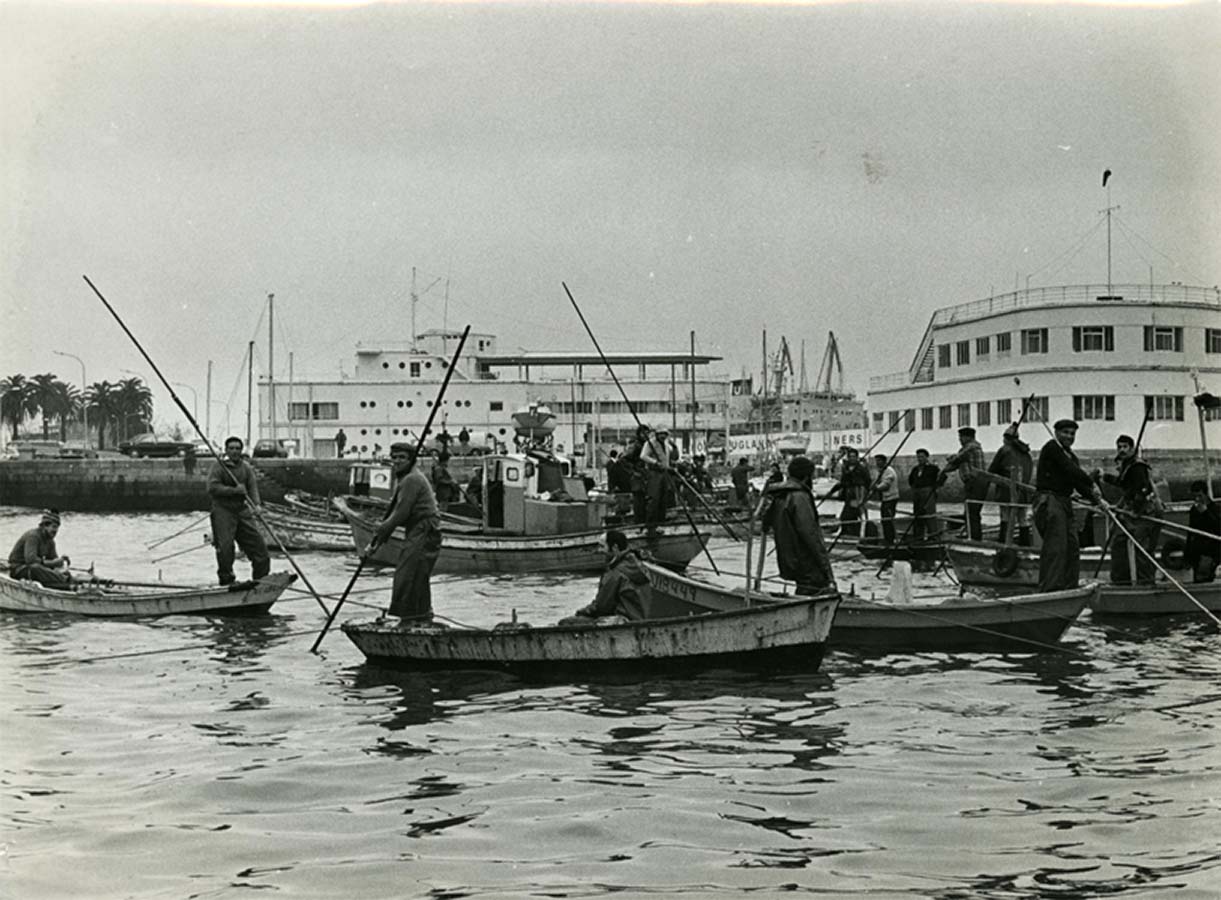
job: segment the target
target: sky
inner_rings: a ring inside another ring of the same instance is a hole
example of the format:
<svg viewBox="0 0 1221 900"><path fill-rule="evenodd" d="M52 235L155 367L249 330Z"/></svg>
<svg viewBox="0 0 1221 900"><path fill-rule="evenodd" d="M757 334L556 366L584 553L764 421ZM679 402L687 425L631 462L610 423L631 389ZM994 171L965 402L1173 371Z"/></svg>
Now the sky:
<svg viewBox="0 0 1221 900"><path fill-rule="evenodd" d="M1112 205L1112 282L1216 284L1221 278L1221 83L1214 66L1221 43L1221 5L1076 3L545 3L215 4L0 2L0 375L52 372L79 386L83 361L88 382L157 376L82 278L92 279L185 403L205 419L206 371L212 361L212 418L244 419L246 344L256 341L256 371L269 365L267 294L275 293L275 377L321 377L353 372L355 343L409 342L414 268L417 329L471 326L498 335L500 350L593 349L561 286L567 283L604 349L687 350L693 330L698 351L724 356L723 372L758 371L764 329L773 350L783 335L813 383L831 330L838 340L848 387L863 395L870 377L906 369L934 309L1028 286L1107 283L1107 245L1101 210ZM179 418L157 386L159 424Z"/></svg>

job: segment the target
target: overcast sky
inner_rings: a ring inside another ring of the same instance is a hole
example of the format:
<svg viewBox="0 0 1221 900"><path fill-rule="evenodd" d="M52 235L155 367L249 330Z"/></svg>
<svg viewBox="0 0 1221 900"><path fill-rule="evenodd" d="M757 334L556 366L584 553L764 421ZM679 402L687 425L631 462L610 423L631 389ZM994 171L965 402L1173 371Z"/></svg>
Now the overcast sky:
<svg viewBox="0 0 1221 900"><path fill-rule="evenodd" d="M850 386L863 393L869 376L906 369L933 309L1031 285L1106 282L1103 169L1111 168L1110 203L1115 204L1113 281L1215 283L1221 278L1220 6L1216 3L1162 6L1022 4L787 4L387 3L373 6L0 2L3 205L0 374L51 372L79 384L80 367L51 349L82 356L90 382L153 374L81 278L94 280L171 381L190 384L203 404L206 361L214 360L213 396L244 418L243 354L250 339L267 365L266 294L276 293L276 377L285 378L291 349L297 377L351 372L356 341L409 340L411 269L418 268L418 328L465 325L499 334L501 349L591 349L560 284L567 281L605 349L686 349L693 329L699 350L725 356L725 371L759 368L761 333L789 339L797 366L802 340L812 381L830 329L839 339Z"/></svg>

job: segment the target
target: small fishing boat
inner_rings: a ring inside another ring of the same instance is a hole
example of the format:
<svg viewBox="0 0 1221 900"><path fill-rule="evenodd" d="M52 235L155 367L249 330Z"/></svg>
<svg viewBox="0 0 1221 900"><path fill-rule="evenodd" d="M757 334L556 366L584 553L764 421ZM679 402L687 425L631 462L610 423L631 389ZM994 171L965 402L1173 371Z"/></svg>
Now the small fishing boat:
<svg viewBox="0 0 1221 900"><path fill-rule="evenodd" d="M600 530L550 535L526 535L445 533L439 557L433 571L438 574L521 574L601 572L605 566L604 536ZM668 568L683 569L700 551L710 535L693 533L686 524L679 526L662 526L651 531L644 526L621 527L633 548L647 551L654 560ZM381 521L353 510L345 498L336 498L335 505L347 519L358 552L364 556ZM398 528L394 535L370 554L368 562L374 565L393 566L398 560L404 533Z"/></svg>
<svg viewBox="0 0 1221 900"><path fill-rule="evenodd" d="M34 581L14 579L4 572L0 577L0 609L13 612L56 613L104 617L144 617L184 614L209 615L264 615L297 576L293 573L273 573L257 582L241 582L231 586L181 587L160 587L154 584L125 583L103 579L80 583L72 590L50 589Z"/></svg>
<svg viewBox="0 0 1221 900"><path fill-rule="evenodd" d="M261 519L255 520L270 549L274 550L281 542L287 550L349 552L355 548L350 528L342 518L331 520L288 507L264 504Z"/></svg>
<svg viewBox="0 0 1221 900"><path fill-rule="evenodd" d="M412 670L455 670L492 669L548 679L605 675L624 677L653 672L690 671L713 668L792 669L813 673L819 666L838 602L837 597L797 599L723 612L630 622L618 617L589 624L536 627L514 623L487 629L456 629L437 624L414 625L386 619L346 622L340 627L372 665L388 668Z"/></svg>
<svg viewBox="0 0 1221 900"><path fill-rule="evenodd" d="M1095 583L1074 590L1000 598L954 597L900 604L851 596L842 597L828 641L829 647L856 647L888 651L927 651L938 652L983 651L1035 652L1056 643L1098 591ZM692 614L764 606L788 599L760 591L732 590L644 564L652 587L649 615L680 615L685 611Z"/></svg>
<svg viewBox="0 0 1221 900"><path fill-rule="evenodd" d="M1095 614L1110 616L1139 616L1144 617L1201 613L1203 608L1214 614L1221 613L1221 582L1193 583L1184 581L1181 586L1195 598L1195 603L1177 587L1167 581L1160 581L1153 585L1124 585L1102 584L1097 596L1091 603L1091 608Z"/></svg>
<svg viewBox="0 0 1221 900"><path fill-rule="evenodd" d="M856 544L857 551L866 559L910 562L936 565L944 559L944 549L941 541L899 541L891 545L880 539L861 539Z"/></svg>
<svg viewBox="0 0 1221 900"><path fill-rule="evenodd" d="M1001 590L1029 591L1037 586L1039 578L1039 550L1031 547L1010 545L989 541L964 541L946 542L944 549L959 582L964 585L982 585ZM1097 571L1102 549L1094 547L1081 549L1080 564L1082 573L1088 577Z"/></svg>

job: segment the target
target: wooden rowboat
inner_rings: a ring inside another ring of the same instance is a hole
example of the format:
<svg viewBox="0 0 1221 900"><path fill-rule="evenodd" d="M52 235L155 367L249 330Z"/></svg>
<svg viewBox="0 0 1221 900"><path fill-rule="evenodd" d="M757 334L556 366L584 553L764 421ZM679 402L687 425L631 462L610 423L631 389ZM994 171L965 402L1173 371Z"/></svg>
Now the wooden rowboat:
<svg viewBox="0 0 1221 900"><path fill-rule="evenodd" d="M889 651L988 651L1035 652L1057 642L1098 590L1096 583L1073 590L1002 598L954 597L931 603L918 601L901 605L849 596L842 597L828 642L831 649L847 646ZM685 611L696 614L706 611L762 607L779 601L775 596L762 592L734 590L700 581L645 564L652 588L649 615L678 615Z"/></svg>
<svg viewBox="0 0 1221 900"><path fill-rule="evenodd" d="M1007 545L989 541L952 541L945 544L945 551L960 583L967 585L982 585L1007 590L1028 591L1037 587L1039 578L1039 550L1031 547ZM1094 547L1081 550L1081 570L1084 575L1092 576L1098 566L1101 552L1100 548Z"/></svg>
<svg viewBox="0 0 1221 900"><path fill-rule="evenodd" d="M434 572L440 574L534 574L552 572L601 572L605 567L604 537L601 531L534 536L446 533ZM651 535L644 526L628 526L621 529L628 538L631 547L647 551L657 563L668 568L683 569L701 550L710 535L692 533L687 526L662 526ZM358 553L365 554L380 522L352 508L345 498L336 498L333 503L347 518ZM399 528L389 541L379 546L368 558L373 565L391 566L397 563L404 532Z"/></svg>
<svg viewBox="0 0 1221 900"><path fill-rule="evenodd" d="M264 615L297 576L292 573L274 573L257 582L242 582L231 587L165 588L112 584L103 581L81 585L75 590L50 589L34 581L18 580L0 573L0 609L13 612L58 613L105 617L133 617L184 614L220 615Z"/></svg>
<svg viewBox="0 0 1221 900"><path fill-rule="evenodd" d="M493 629L453 629L438 624L412 625L389 619L343 623L342 629L373 666L412 670L455 670L490 669L546 679L603 675L632 676L646 672L690 671L713 668L793 668L806 672L817 671L839 598L804 598L727 612L632 622L616 619L611 624L561 625L537 628L518 624L499 626Z"/></svg>
<svg viewBox="0 0 1221 900"><path fill-rule="evenodd" d="M1194 603L1177 588L1168 582L1159 582L1154 585L1122 585L1102 584L1097 596L1091 603L1091 609L1097 614L1111 616L1136 616L1147 617L1165 615L1188 615L1202 612L1201 606L1214 614L1221 613L1221 582L1194 583L1182 582L1183 586L1199 603Z"/></svg>

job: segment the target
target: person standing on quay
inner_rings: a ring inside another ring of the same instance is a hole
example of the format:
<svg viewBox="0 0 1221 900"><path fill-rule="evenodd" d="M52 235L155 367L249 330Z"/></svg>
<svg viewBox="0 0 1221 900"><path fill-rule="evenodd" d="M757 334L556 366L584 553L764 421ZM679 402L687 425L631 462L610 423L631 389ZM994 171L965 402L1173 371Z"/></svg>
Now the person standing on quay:
<svg viewBox="0 0 1221 900"><path fill-rule="evenodd" d="M926 536L937 538L940 532L936 519L936 490L938 485L939 469L936 465L931 463L929 452L923 448L916 451L916 466L909 472L908 481L912 494L914 520L912 526L912 540L921 542Z"/></svg>
<svg viewBox="0 0 1221 900"><path fill-rule="evenodd" d="M984 453L980 444L975 438L976 433L974 428L965 426L958 429L960 444L960 451L948 458L939 478L938 485L943 485L950 472L958 471L964 488L968 534L969 540L980 540L982 536L982 505L987 494L988 482L984 474L986 467Z"/></svg>
<svg viewBox="0 0 1221 900"><path fill-rule="evenodd" d="M880 520L884 539L887 544L893 544L895 540L895 519L899 499L898 476L896 471L889 463L889 458L884 454L876 454L874 459L878 473L874 489L880 501Z"/></svg>
<svg viewBox="0 0 1221 900"><path fill-rule="evenodd" d="M252 568L252 579L259 580L270 573L270 557L264 540L256 525L252 509L261 505L256 475L251 465L243 459L244 442L235 435L225 439L223 463L214 461L209 471L207 489L212 500L211 521L213 544L216 553L218 578L221 585L233 584L236 579L234 572L235 542L247 556Z"/></svg>
<svg viewBox="0 0 1221 900"><path fill-rule="evenodd" d="M388 510L369 547L370 553L390 539L397 527L404 527L406 534L396 563L389 614L404 619L432 619L430 578L442 545L442 537L437 502L428 478L414 466L415 448L408 443L396 442L390 446L390 460L397 480Z"/></svg>
<svg viewBox="0 0 1221 900"><path fill-rule="evenodd" d="M347 436L341 427L337 432L334 438L334 441L338 459L343 457L347 441Z"/></svg>
<svg viewBox="0 0 1221 900"><path fill-rule="evenodd" d="M1071 419L1061 419L1054 424L1054 436L1041 448L1036 469L1036 496L1033 509L1034 521L1043 541L1040 555L1039 592L1046 592L1075 588L1079 582L1080 548L1077 528L1074 521L1072 496L1074 491L1098 503L1102 502L1100 489L1080 466L1072 448L1079 425Z"/></svg>
<svg viewBox="0 0 1221 900"><path fill-rule="evenodd" d="M825 546L812 492L812 479L815 468L813 461L804 456L796 456L789 462L787 479L766 489L772 504L766 515L766 522L774 533L779 572L783 578L796 582L796 593L806 597L836 586L829 555Z"/></svg>

